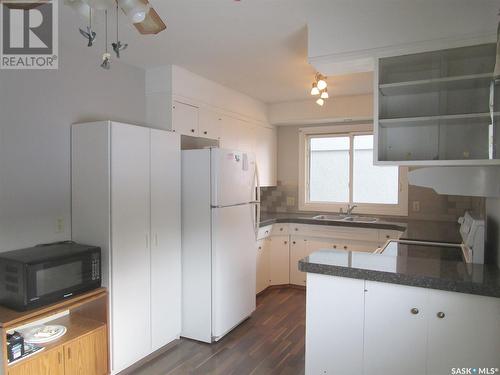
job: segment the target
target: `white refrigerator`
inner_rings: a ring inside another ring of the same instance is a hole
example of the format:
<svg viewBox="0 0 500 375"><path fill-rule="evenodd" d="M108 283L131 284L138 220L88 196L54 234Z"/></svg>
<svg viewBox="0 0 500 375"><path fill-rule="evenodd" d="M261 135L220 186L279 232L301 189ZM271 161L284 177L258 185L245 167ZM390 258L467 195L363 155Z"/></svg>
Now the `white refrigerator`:
<svg viewBox="0 0 500 375"><path fill-rule="evenodd" d="M182 331L181 336L210 343L220 339L252 314L255 309L256 287L256 234L258 229L260 212L259 199L260 189L255 158L253 154L232 150L214 148L182 151Z"/></svg>

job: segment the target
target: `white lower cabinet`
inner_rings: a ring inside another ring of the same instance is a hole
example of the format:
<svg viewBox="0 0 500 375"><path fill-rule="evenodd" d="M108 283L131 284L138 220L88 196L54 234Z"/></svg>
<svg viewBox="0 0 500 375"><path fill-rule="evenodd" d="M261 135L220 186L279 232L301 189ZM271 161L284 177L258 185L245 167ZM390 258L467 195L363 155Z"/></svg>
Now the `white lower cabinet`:
<svg viewBox="0 0 500 375"><path fill-rule="evenodd" d="M270 269L269 276L269 281L270 285L281 285L290 283L290 263L289 240L289 236L274 236L269 239L270 243L269 254Z"/></svg>
<svg viewBox="0 0 500 375"><path fill-rule="evenodd" d="M307 375L335 374L340 375L361 375L363 368L363 355L364 281L345 278L341 278L316 274L307 274L306 339L306 359L305 366Z"/></svg>
<svg viewBox="0 0 500 375"><path fill-rule="evenodd" d="M256 294L260 293L270 285L270 260L269 262L270 254L270 238L265 238L257 241L257 263L256 270L257 268L256 283Z"/></svg>
<svg viewBox="0 0 500 375"><path fill-rule="evenodd" d="M427 312L428 296L427 289L385 284L366 281L365 304L364 359L363 367L365 375L421 375L426 373L426 352L425 348L427 339Z"/></svg>
<svg viewBox="0 0 500 375"><path fill-rule="evenodd" d="M500 368L500 298L496 298L440 291L430 291L427 317L428 325L427 366L429 375L440 374L449 374L451 368Z"/></svg>
<svg viewBox="0 0 500 375"><path fill-rule="evenodd" d="M375 375L450 375L453 368L498 368L500 364L500 298L487 297L446 291L314 274L308 274L306 322L306 375L327 374L347 375L352 374Z"/></svg>

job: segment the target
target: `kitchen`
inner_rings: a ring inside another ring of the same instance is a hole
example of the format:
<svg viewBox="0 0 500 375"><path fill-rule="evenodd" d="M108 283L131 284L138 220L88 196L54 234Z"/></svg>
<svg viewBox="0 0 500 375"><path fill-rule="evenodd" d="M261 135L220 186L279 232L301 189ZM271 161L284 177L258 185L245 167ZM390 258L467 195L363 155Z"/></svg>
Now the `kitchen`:
<svg viewBox="0 0 500 375"><path fill-rule="evenodd" d="M499 177L495 126L498 97L493 83L497 49L498 4L443 1L425 3L380 1L358 4L335 1L250 2L242 1L150 1L144 15L126 1L105 5L106 1L69 0L54 6L59 24L59 69L0 69L0 260L46 263L50 253L77 252L100 286L88 280L75 281L72 267L63 272L26 273L27 280L42 280L25 294L46 288L58 291L17 305L1 296L2 375L59 373L104 374L252 373L257 374L450 374L463 370L493 371L500 366ZM50 326L67 330L29 356L16 360L6 352L32 328ZM74 360L91 347L102 356ZM143 35L144 27L159 26L159 34ZM85 289L72 289L64 283L80 283ZM142 15L153 23L133 22ZM89 257L100 247L100 259Z"/></svg>

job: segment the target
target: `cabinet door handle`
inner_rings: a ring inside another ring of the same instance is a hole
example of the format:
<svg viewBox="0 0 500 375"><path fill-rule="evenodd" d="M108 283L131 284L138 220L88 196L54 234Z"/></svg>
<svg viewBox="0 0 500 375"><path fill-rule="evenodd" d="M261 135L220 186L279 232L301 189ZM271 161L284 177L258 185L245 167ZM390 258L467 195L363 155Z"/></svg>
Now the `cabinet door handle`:
<svg viewBox="0 0 500 375"><path fill-rule="evenodd" d="M191 132L194 133L195 131L195 129L191 129Z"/></svg>
<svg viewBox="0 0 500 375"><path fill-rule="evenodd" d="M443 312L438 312L436 315L439 319L443 319L445 317L445 313Z"/></svg>
<svg viewBox="0 0 500 375"><path fill-rule="evenodd" d="M337 247L337 245L334 245L333 248L336 249Z"/></svg>
<svg viewBox="0 0 500 375"><path fill-rule="evenodd" d="M346 251L348 247L346 246L343 247Z"/></svg>
<svg viewBox="0 0 500 375"><path fill-rule="evenodd" d="M413 308L409 311L411 311L411 314L415 315L419 314L419 309L417 308Z"/></svg>
<svg viewBox="0 0 500 375"><path fill-rule="evenodd" d="M68 348L68 359L71 359L71 348Z"/></svg>
<svg viewBox="0 0 500 375"><path fill-rule="evenodd" d="M388 235L386 235L386 238L389 239L391 237Z"/></svg>
<svg viewBox="0 0 500 375"><path fill-rule="evenodd" d="M203 132L205 136L206 135L209 133L206 131Z"/></svg>
<svg viewBox="0 0 500 375"><path fill-rule="evenodd" d="M283 228L280 228L280 231L283 231Z"/></svg>
<svg viewBox="0 0 500 375"><path fill-rule="evenodd" d="M61 353L59 350L58 355L58 363L61 364Z"/></svg>
<svg viewBox="0 0 500 375"><path fill-rule="evenodd" d="M262 247L260 246L257 248L260 250L262 250Z"/></svg>
<svg viewBox="0 0 500 375"><path fill-rule="evenodd" d="M295 231L298 231L300 229L296 228L295 227Z"/></svg>
<svg viewBox="0 0 500 375"><path fill-rule="evenodd" d="M294 241L291 243L295 245L297 243Z"/></svg>
<svg viewBox="0 0 500 375"><path fill-rule="evenodd" d="M286 241L284 241L285 246L288 242Z"/></svg>

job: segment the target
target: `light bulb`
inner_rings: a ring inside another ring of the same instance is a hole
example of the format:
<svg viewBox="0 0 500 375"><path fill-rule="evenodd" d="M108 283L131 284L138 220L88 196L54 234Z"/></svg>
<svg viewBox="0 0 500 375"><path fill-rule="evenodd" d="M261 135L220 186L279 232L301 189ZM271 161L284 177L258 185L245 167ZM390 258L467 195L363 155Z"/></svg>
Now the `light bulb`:
<svg viewBox="0 0 500 375"><path fill-rule="evenodd" d="M327 82L322 78L318 80L317 85L318 89L320 90L324 90L327 86Z"/></svg>
<svg viewBox="0 0 500 375"><path fill-rule="evenodd" d="M319 97L316 101L316 102L319 106L323 106L324 104L324 99L320 98Z"/></svg>
<svg viewBox="0 0 500 375"><path fill-rule="evenodd" d="M312 96L319 95L320 93L320 91L317 86L316 83L313 83L312 86L311 92L310 92Z"/></svg>
<svg viewBox="0 0 500 375"><path fill-rule="evenodd" d="M127 16L132 23L140 23L144 21L150 9L150 4L145 4L141 1L137 0L118 0L118 4Z"/></svg>
<svg viewBox="0 0 500 375"><path fill-rule="evenodd" d="M324 99L328 99L329 97L329 95L327 89L324 89L321 93L320 98Z"/></svg>

